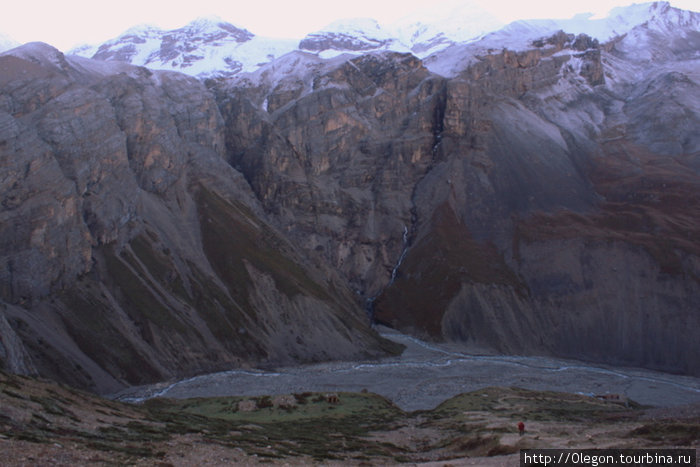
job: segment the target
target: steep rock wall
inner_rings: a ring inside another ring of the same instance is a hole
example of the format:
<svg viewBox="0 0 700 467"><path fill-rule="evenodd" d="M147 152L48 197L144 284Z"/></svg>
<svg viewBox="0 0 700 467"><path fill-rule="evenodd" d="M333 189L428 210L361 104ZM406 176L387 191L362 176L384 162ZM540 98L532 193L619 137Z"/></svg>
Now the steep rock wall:
<svg viewBox="0 0 700 467"><path fill-rule="evenodd" d="M377 301L377 319L433 338L460 340L487 351L549 354L616 364L635 365L681 373L700 374L692 337L699 320L700 276L698 269L698 231L700 184L696 162L699 147L690 128L700 122L696 98L678 99L698 86L686 73L650 72L642 83L589 86L574 75L563 63L556 80L541 80L542 88L515 87L496 97L487 90L495 85L479 86L480 73L466 70L464 76L449 83L442 151L450 153L418 186L416 196L420 226L395 283ZM601 51L611 75L621 74L619 56ZM579 68L583 71L604 67L600 65ZM519 67L513 76L529 74ZM489 81L499 81L490 68ZM494 276L494 269L510 272Z"/></svg>
<svg viewBox="0 0 700 467"><path fill-rule="evenodd" d="M374 54L323 65L310 58L296 57L295 72L280 79L279 69L214 87L227 128L227 158L241 169L265 207L290 238L318 262L330 262L358 293L358 299L370 301L377 320L428 338L461 340L481 350L544 354L698 374L690 325L698 322L698 250L690 238L697 238L698 210L697 146L692 128L698 121L696 100L679 98L697 86L687 73L667 73L629 62L616 48L620 42L602 45L587 37L560 33L523 52L497 51L470 57L454 78L446 79L427 73L418 60L397 54ZM649 109L659 107L677 123L649 123ZM630 81L630 76L645 76L642 82Z"/></svg>
<svg viewBox="0 0 700 467"><path fill-rule="evenodd" d="M293 73L276 82L263 80L255 85L224 87L217 90L221 110L225 120L229 161L243 172L266 209L294 243L300 245L310 256L337 269L359 295L366 298L376 295L385 284L402 250L404 230L412 226L412 189L434 162L444 104L444 84L441 78L430 74L414 56L399 54L379 54L346 60L333 67L313 69L314 60L303 55L299 60L312 69L304 81Z"/></svg>
<svg viewBox="0 0 700 467"><path fill-rule="evenodd" d="M139 384L232 367L373 356L397 350L369 329L362 312L332 271L310 266L290 243L269 224L243 177L225 162L223 121L212 95L197 80L178 74L73 58L69 59L45 44L29 44L0 57L4 80L0 94L0 145L2 208L0 215L0 278L2 365L14 371L33 372L101 392L111 392L127 384Z"/></svg>

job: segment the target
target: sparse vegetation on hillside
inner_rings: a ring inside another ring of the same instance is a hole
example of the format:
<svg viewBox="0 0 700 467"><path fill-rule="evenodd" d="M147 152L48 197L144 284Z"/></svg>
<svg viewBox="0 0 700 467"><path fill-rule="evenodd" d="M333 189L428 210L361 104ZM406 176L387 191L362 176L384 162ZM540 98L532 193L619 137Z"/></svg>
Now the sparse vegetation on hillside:
<svg viewBox="0 0 700 467"><path fill-rule="evenodd" d="M204 459L210 465L271 463L344 464L450 461L458 458L514 455L522 448L565 447L612 447L697 446L700 429L700 411L697 406L679 413L659 414L632 403L629 407L584 396L509 388L488 388L454 397L432 410L406 413L385 398L371 393L306 393L281 396L200 398L183 400L153 399L140 406L107 400L50 382L0 373L0 465L48 464L163 465L197 464ZM518 436L517 423L523 419L527 425L525 436Z"/></svg>

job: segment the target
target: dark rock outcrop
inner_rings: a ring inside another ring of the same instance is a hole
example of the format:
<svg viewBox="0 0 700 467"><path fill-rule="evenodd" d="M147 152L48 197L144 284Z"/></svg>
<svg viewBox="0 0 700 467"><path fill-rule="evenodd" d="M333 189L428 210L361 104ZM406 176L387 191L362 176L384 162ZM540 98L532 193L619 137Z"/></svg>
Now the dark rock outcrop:
<svg viewBox="0 0 700 467"><path fill-rule="evenodd" d="M349 34L339 33L324 33L322 34L311 34L299 42L299 49L307 51L318 52L328 50L355 51L366 51L379 49L391 41L386 40L367 38L358 38Z"/></svg>

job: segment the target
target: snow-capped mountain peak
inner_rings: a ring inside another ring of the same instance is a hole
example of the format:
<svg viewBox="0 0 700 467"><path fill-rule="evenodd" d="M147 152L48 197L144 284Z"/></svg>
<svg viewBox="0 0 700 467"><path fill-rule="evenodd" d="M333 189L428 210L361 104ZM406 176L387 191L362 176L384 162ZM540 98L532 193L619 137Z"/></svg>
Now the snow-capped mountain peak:
<svg viewBox="0 0 700 467"><path fill-rule="evenodd" d="M199 31L217 27L221 24L235 26L231 23L225 20L217 15L212 14L198 17L189 23L185 25L182 29L190 29L199 30ZM240 30L245 28L239 27Z"/></svg>
<svg viewBox="0 0 700 467"><path fill-rule="evenodd" d="M103 44L96 49L84 45L72 50L68 53L101 60L115 60L156 69L175 70L201 77L216 75L230 75L243 71L251 71L258 68L260 64L265 63L296 48L296 41L259 38L247 30L236 26L217 16L208 16L198 18L180 28L166 31L151 25L141 25L131 28L118 37Z"/></svg>
<svg viewBox="0 0 700 467"><path fill-rule="evenodd" d="M378 51L410 52L422 59L434 71L456 70L468 55L473 57L505 48L516 51L532 48L535 42L561 31L576 35L585 34L603 44L617 37L616 49L642 60L666 54L668 50L658 47L670 37L687 44L688 53L696 53L700 34L699 13L676 9L667 2L655 2L614 8L604 19L583 13L567 19L519 20L504 26L487 11L468 1L448 0L432 7L407 16L391 25L383 25L372 19L360 18L338 20L298 41L294 39L284 40L259 37L216 16L201 17L177 29L163 30L151 25L140 25L127 30L120 36L97 47L81 46L68 53L97 59L122 61L155 69L178 70L201 78L212 76L231 76L241 72L251 72L289 52L302 51L327 59L347 53L355 55Z"/></svg>
<svg viewBox="0 0 700 467"><path fill-rule="evenodd" d="M391 32L383 28L376 20L368 18L356 18L352 19L344 19L333 22L321 30L310 34L300 41L299 49L321 54L321 56L328 58L332 56L347 52L364 52L391 48L393 50L400 46Z"/></svg>
<svg viewBox="0 0 700 467"><path fill-rule="evenodd" d="M400 52L410 52L421 58L454 44L475 39L488 32L499 28L504 25L492 15L473 3L462 0L452 0L438 4L438 8L433 7L420 10L388 26L383 26L373 19L362 18L341 20L330 24L320 31L310 34L300 42L300 49L317 53L326 58L343 53L353 53L384 50L390 50Z"/></svg>
<svg viewBox="0 0 700 467"><path fill-rule="evenodd" d="M585 34L603 43L628 34L635 28L644 26L650 29L671 31L680 27L689 27L693 21L697 22L697 13L676 9L667 2L654 2L613 8L606 17L597 18L590 13L579 14L567 19L536 19L515 21L502 28L485 35L483 39L479 41L483 48L507 48L511 50L522 50L532 47L532 41L550 36L558 31L562 31L576 35Z"/></svg>
<svg viewBox="0 0 700 467"><path fill-rule="evenodd" d="M125 31L119 37L129 36L131 35L135 36L150 35L161 33L162 29L155 25L148 23L143 23L132 26Z"/></svg>
<svg viewBox="0 0 700 467"><path fill-rule="evenodd" d="M663 60L676 58L691 59L700 57L700 14L690 11L681 10L671 6L666 2L656 2L651 4L641 5L633 5L628 13L622 9L613 10L610 16L619 24L624 24L616 30L618 36L624 36L615 46L617 51L625 55L627 59L638 61ZM636 21L632 20L635 12L637 14Z"/></svg>
<svg viewBox="0 0 700 467"><path fill-rule="evenodd" d="M700 13L673 8L668 2L654 2L615 8L605 17L599 18L589 14L579 14L567 19L550 19L518 20L477 40L456 44L425 57L424 64L433 72L447 76L454 76L479 57L501 50L520 51L547 46L547 39L559 34L575 36L585 35L601 44L609 42L618 54L624 54L627 60L639 62L680 58L697 58L700 50Z"/></svg>
<svg viewBox="0 0 700 467"><path fill-rule="evenodd" d="M484 34L498 29L504 25L501 21L475 3L462 0L452 0L433 6L424 8L402 18L391 25L394 34L402 43L409 44L416 55L423 56L454 43L464 42L475 39Z"/></svg>
<svg viewBox="0 0 700 467"><path fill-rule="evenodd" d="M324 32L332 32L350 34L364 34L377 37L392 38L389 32L383 30L382 26L374 19L370 18L345 18L334 21L319 31L319 33Z"/></svg>
<svg viewBox="0 0 700 467"><path fill-rule="evenodd" d="M230 40L232 39L238 42L244 42L253 38L253 34L247 30L230 23L215 15L211 15L197 18L180 29L168 32L171 34L184 34L190 37L197 35L201 36L205 40L212 40L221 39Z"/></svg>

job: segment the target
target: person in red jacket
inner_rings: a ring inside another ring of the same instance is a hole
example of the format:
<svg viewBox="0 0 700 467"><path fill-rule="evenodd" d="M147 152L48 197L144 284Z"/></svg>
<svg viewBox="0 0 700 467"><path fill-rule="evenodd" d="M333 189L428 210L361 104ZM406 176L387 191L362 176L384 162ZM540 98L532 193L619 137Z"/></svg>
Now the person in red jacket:
<svg viewBox="0 0 700 467"><path fill-rule="evenodd" d="M521 437L524 433L525 429L525 424L521 421L520 421L517 426L518 426L519 434Z"/></svg>

